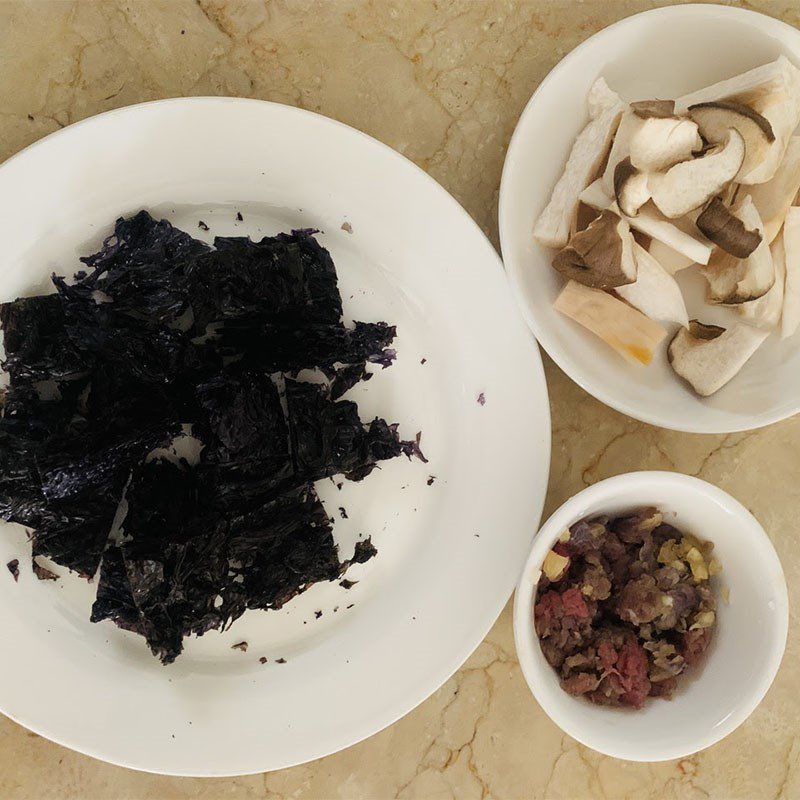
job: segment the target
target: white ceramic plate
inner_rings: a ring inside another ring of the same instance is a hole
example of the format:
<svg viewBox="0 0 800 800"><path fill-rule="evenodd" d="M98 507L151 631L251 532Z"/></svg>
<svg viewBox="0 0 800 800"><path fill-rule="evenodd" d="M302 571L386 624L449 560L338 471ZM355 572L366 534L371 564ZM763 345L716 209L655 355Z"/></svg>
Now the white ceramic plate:
<svg viewBox="0 0 800 800"><path fill-rule="evenodd" d="M87 620L95 587L70 575L55 583L37 581L30 572L24 534L16 525L0 531L0 563L20 557L20 583L0 574L0 709L30 729L72 748L127 767L180 775L230 775L277 769L322 756L361 740L408 712L442 684L481 641L509 597L538 524L548 477L550 434L547 392L536 344L517 314L498 257L477 226L438 184L397 153L353 129L308 112L259 101L203 98L146 104L105 114L57 132L0 167L1 299L46 290L50 272L71 273L111 229L114 218L145 207L198 236L241 234L263 235L298 227L318 227L337 264L347 317L397 323L397 363L353 392L365 420L376 414L398 422L409 437L421 429L429 464L398 459L340 491L328 480L320 486L344 557L350 554L357 534L371 534L380 554L348 575L360 582L348 592L335 583L316 586L279 612L248 612L228 633L191 640L176 664L163 668L137 636ZM241 639L250 642L246 654L230 647ZM198 229L199 219L211 226L207 235Z"/></svg>
<svg viewBox="0 0 800 800"><path fill-rule="evenodd" d="M627 100L675 97L770 61L783 53L800 65L800 31L771 18L748 11L715 5L688 5L663 8L632 16L594 35L562 60L541 84L521 115L506 156L499 201L500 234L505 265L524 317L546 351L570 377L598 399L625 414L662 427L691 432L716 433L753 429L785 418L800 411L800 335L783 341L772 335L733 381L711 398L700 399L670 370L664 345L657 359L647 369L629 365L603 342L551 308L565 281L550 266L553 252L533 242L533 223L545 206L575 138L587 120L586 99L589 87L600 75ZM703 302L703 281L692 269L680 275L690 315L707 322L725 324L721 316Z"/></svg>

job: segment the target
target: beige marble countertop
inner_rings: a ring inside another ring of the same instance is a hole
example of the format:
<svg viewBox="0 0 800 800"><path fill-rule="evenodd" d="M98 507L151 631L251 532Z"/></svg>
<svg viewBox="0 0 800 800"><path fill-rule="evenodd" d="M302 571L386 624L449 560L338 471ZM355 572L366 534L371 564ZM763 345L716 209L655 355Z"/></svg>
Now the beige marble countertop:
<svg viewBox="0 0 800 800"><path fill-rule="evenodd" d="M636 0L462 0L136 0L60 2L3 0L0 4L0 160L58 128L110 108L168 96L220 94L264 98L319 111L368 132L413 159L451 191L497 244L496 202L504 151L520 110L543 76L576 44L611 22L658 4ZM234 779L200 780L152 776L109 766L57 746L0 717L0 797L6 800L79 800L189 798L230 798L383 800L387 798L598 798L707 798L759 800L800 798L800 643L796 587L800 585L800 557L796 549L800 486L800 417L751 433L722 436L685 435L653 428L613 412L585 394L546 359L553 418L553 459L545 515L582 487L614 474L637 469L667 469L701 476L731 492L755 513L778 548L790 587L791 620L787 653L775 684L753 717L725 741L691 758L655 765L626 764L591 752L561 733L530 697L515 658L509 607L467 664L423 705L387 730L346 751L287 771ZM745 4L800 26L800 2L756 0Z"/></svg>

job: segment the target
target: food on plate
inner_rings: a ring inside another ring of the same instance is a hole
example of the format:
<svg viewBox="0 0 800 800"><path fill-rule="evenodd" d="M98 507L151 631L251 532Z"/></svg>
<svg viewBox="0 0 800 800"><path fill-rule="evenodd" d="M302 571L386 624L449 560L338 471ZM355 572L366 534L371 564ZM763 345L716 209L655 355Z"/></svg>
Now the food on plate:
<svg viewBox="0 0 800 800"><path fill-rule="evenodd" d="M676 323L682 326L688 325L688 315L682 294L676 281L658 262L653 256L638 243L634 243L634 251L638 269L636 281L627 285L616 287L615 292L625 301L651 319L659 322Z"/></svg>
<svg viewBox="0 0 800 800"><path fill-rule="evenodd" d="M555 308L571 318L602 339L631 363L649 364L657 347L667 334L666 330L642 313L609 294L571 280L564 288L555 303Z"/></svg>
<svg viewBox="0 0 800 800"><path fill-rule="evenodd" d="M773 241L779 233L789 210L800 190L800 136L793 136L790 140L780 169L770 181L748 187L747 190L764 224L764 232L769 242Z"/></svg>
<svg viewBox="0 0 800 800"><path fill-rule="evenodd" d="M621 516L601 516L580 520L567 530L544 559L533 610L534 624L543 655L558 674L564 691L599 704L642 708L649 697L671 698L685 674L699 667L712 640L716 623L716 598L710 582L722 567L711 555L713 546L664 522L664 515L655 508L643 508Z"/></svg>
<svg viewBox="0 0 800 800"><path fill-rule="evenodd" d="M577 213L580 192L589 184L605 158L611 141L616 131L623 109L623 103L617 95L611 92L603 79L599 79L590 90L588 101L591 120L577 138L569 155L564 172L556 185L549 203L536 222L535 235L537 239L551 247L563 247L568 242Z"/></svg>
<svg viewBox="0 0 800 800"><path fill-rule="evenodd" d="M744 222L738 217L724 204L720 198L714 197L697 217L697 227L705 236L722 250L739 259L744 259L750 256L762 241L762 234L756 229L746 229Z"/></svg>
<svg viewBox="0 0 800 800"><path fill-rule="evenodd" d="M759 298L768 292L775 282L775 269L769 244L763 234L763 224L749 194L733 212L747 229L755 231L759 237L759 245L745 258L738 258L720 249L715 252L706 268L700 268L708 282L708 302L716 304L735 305Z"/></svg>
<svg viewBox="0 0 800 800"><path fill-rule="evenodd" d="M669 344L668 359L675 373L682 378L701 396L708 396L716 392L732 379L768 336L769 332L741 323L734 323L728 330L719 326L705 325L693 319L687 328L681 328Z"/></svg>
<svg viewBox="0 0 800 800"><path fill-rule="evenodd" d="M614 195L618 206L623 215L636 216L640 208L651 198L651 194L648 183L648 174L633 166L629 156L617 164L614 173Z"/></svg>
<svg viewBox="0 0 800 800"><path fill-rule="evenodd" d="M594 288L608 289L631 283L636 280L637 269L633 251L634 242L627 222L611 211L604 211L589 225L570 239L569 245L557 253L553 261L553 267L567 277Z"/></svg>
<svg viewBox="0 0 800 800"><path fill-rule="evenodd" d="M800 324L800 208L789 208L786 218L784 233L785 269L784 305L781 322L781 335L785 338L793 335Z"/></svg>
<svg viewBox="0 0 800 800"><path fill-rule="evenodd" d="M800 328L800 222L800 135L794 135L800 123L800 70L783 55L774 62L673 100L655 99L626 102L600 77L589 90L589 123L580 134L549 203L534 226L534 239L556 250L551 265L570 281L553 306L599 336L630 362L647 365L658 354L655 328L644 334L643 358L632 358L626 339L641 337L644 329L638 318L620 310L629 306L660 325L672 326L667 362L700 396L708 396L730 382L772 331L789 338ZM681 289L673 275L696 268L707 284L706 302L719 325L690 324ZM715 354L724 356L711 375L698 376L697 368Z"/></svg>
<svg viewBox="0 0 800 800"><path fill-rule="evenodd" d="M674 165L691 159L693 153L701 149L702 144L697 125L690 120L676 117L651 117L640 120L630 139L629 146L629 156L634 167L646 172L656 172L667 169Z"/></svg>
<svg viewBox="0 0 800 800"><path fill-rule="evenodd" d="M248 609L277 609L316 582L338 580L351 564L364 562L377 553L369 538L359 541L351 558L340 559L329 515L314 491L314 481L337 474L358 482L382 461L402 454L422 456L418 441L401 441L396 426L378 418L363 424L355 402L338 398L369 375L367 364L391 365L395 329L383 322L344 324L334 262L310 231L301 230L253 241L246 237L216 238L212 247L144 212L117 221L114 232L70 282L54 275L55 293L0 304L8 382L0 424L0 518L29 527L33 556L44 556L90 580L100 570L91 621L109 620L144 637L153 653L168 664L182 652L184 636L228 627ZM316 382L304 382L298 372L316 368ZM179 457L191 444L199 457Z"/></svg>
<svg viewBox="0 0 800 800"><path fill-rule="evenodd" d="M712 148L703 154L691 159L677 163L665 172L652 174L648 182L655 206L668 218L674 219L700 208L725 188L738 172L745 155L744 141L738 131L732 129L721 146Z"/></svg>

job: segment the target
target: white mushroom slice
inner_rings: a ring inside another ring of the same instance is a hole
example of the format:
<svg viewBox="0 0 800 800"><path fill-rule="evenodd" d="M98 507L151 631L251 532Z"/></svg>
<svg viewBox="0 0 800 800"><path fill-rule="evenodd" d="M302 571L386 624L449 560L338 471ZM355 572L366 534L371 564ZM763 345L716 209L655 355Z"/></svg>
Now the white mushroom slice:
<svg viewBox="0 0 800 800"><path fill-rule="evenodd" d="M674 278L640 245L634 244L634 253L638 268L636 281L629 285L617 287L615 291L619 296L651 319L662 322L675 323L684 326L688 325L688 316L685 304L680 288Z"/></svg>
<svg viewBox="0 0 800 800"><path fill-rule="evenodd" d="M783 161L775 175L770 181L749 187L748 191L764 224L764 234L768 241L772 242L778 234L788 211L800 189L800 136L795 136L790 138Z"/></svg>
<svg viewBox="0 0 800 800"><path fill-rule="evenodd" d="M677 164L663 174L651 175L649 183L653 201L660 211L669 218L678 218L702 206L723 189L736 175L744 159L745 152L744 141L738 131L732 129L728 132L726 144L720 149L694 159Z"/></svg>
<svg viewBox="0 0 800 800"><path fill-rule="evenodd" d="M713 246L702 241L683 230L672 221L665 218L649 203L640 209L636 217L626 218L631 227L663 243L686 257L692 259L692 263L707 264L711 256ZM616 211L616 203L610 208Z"/></svg>
<svg viewBox="0 0 800 800"><path fill-rule="evenodd" d="M628 223L610 210L604 210L586 229L575 234L570 240L567 246L557 253L552 262L553 267L568 278L594 288L609 289L634 282L637 275L636 259L633 254L633 240Z"/></svg>
<svg viewBox="0 0 800 800"><path fill-rule="evenodd" d="M633 166L629 158L625 158L617 166L614 173L614 192L617 203L622 213L628 217L636 216L639 210L650 198L647 173L642 172Z"/></svg>
<svg viewBox="0 0 800 800"><path fill-rule="evenodd" d="M675 110L677 114L685 113L690 106L700 103L729 99L735 99L742 103L750 105L761 111L759 104L769 98L781 97L785 100L791 93L791 86L800 82L800 71L784 56L780 56L777 60L736 76L680 97L675 102Z"/></svg>
<svg viewBox="0 0 800 800"><path fill-rule="evenodd" d="M630 110L626 110L623 114L612 144L602 179L602 186L607 194L614 195L614 173L618 164L630 155L630 141L634 134L639 130L644 120Z"/></svg>
<svg viewBox="0 0 800 800"><path fill-rule="evenodd" d="M646 172L666 169L677 163L691 158L693 153L701 149L702 141L697 126L693 121L681 118L667 118L651 117L642 121L630 138L629 149L631 162L636 168Z"/></svg>
<svg viewBox="0 0 800 800"><path fill-rule="evenodd" d="M680 228L673 222L664 217L649 203L640 209L636 216L626 218L632 228L660 243L686 261L681 266L675 265L672 271L677 271L696 263L707 264L712 252L712 246ZM615 201L604 192L601 179L597 179L580 194L581 202L599 210L607 209L622 214ZM669 272L675 260L671 259L663 265Z"/></svg>
<svg viewBox="0 0 800 800"><path fill-rule="evenodd" d="M575 140L563 173L556 184L548 204L539 217L534 227L534 236L540 243L553 248L563 247L568 241L570 232L574 229L580 194L590 182L605 159L624 107L619 97L612 92L601 77L593 86L589 96L590 121Z"/></svg>
<svg viewBox="0 0 800 800"><path fill-rule="evenodd" d="M648 248L649 253L662 267L667 272L672 275L695 264L694 260L660 241L653 238Z"/></svg>
<svg viewBox="0 0 800 800"><path fill-rule="evenodd" d="M554 303L554 308L577 322L602 339L630 363L647 365L651 362L657 347L666 335L666 330L655 322L627 304L605 292L587 287L570 280Z"/></svg>
<svg viewBox="0 0 800 800"><path fill-rule="evenodd" d="M770 123L775 135L775 140L771 145L763 161L751 171L738 177L739 182L747 185L760 184L770 180L775 176L784 158L789 141L800 123L800 102L794 98L774 105L769 105L761 110L762 114Z"/></svg>
<svg viewBox="0 0 800 800"><path fill-rule="evenodd" d="M800 208L791 207L787 213L784 225L782 238L784 243L786 274L785 278L784 303L781 324L781 337L786 338L793 335L800 325Z"/></svg>
<svg viewBox="0 0 800 800"><path fill-rule="evenodd" d="M598 210L604 210L611 207L614 202L613 195L607 194L604 188L603 180L598 178L583 190L578 198L582 203Z"/></svg>
<svg viewBox="0 0 800 800"><path fill-rule="evenodd" d="M696 222L697 228L710 240L726 252L740 259L747 258L758 246L761 242L762 236L757 230L748 230L740 219L718 198L713 198L698 216Z"/></svg>
<svg viewBox="0 0 800 800"><path fill-rule="evenodd" d="M784 300L785 266L785 256L783 238L778 238L770 248L775 275L774 283L767 293L757 299L736 306L737 313L748 323L765 330L774 330L780 326Z"/></svg>
<svg viewBox="0 0 800 800"><path fill-rule="evenodd" d="M763 162L769 152L770 146L775 140L775 135L768 119L745 104L727 100L693 104L689 109L690 118L697 123L700 132L706 141L716 145L726 140L728 129L736 129L743 138L745 146L745 157L738 175L743 176L751 172Z"/></svg>
<svg viewBox="0 0 800 800"><path fill-rule="evenodd" d="M587 96L587 105L590 118L595 119L599 117L604 113L610 110L623 110L625 105L618 94L610 88L604 78L600 77L594 81Z"/></svg>
<svg viewBox="0 0 800 800"><path fill-rule="evenodd" d="M692 319L688 328L681 328L670 344L668 350L669 361L674 371L688 382L700 396L708 396L719 390L735 376L770 333L745 324L737 324L727 330L714 326L706 326Z"/></svg>
<svg viewBox="0 0 800 800"><path fill-rule="evenodd" d="M749 230L756 230L762 234L762 241L747 259L739 259L721 250L714 253L708 265L702 271L709 284L709 292L708 299L710 303L735 305L759 298L767 293L775 282L775 270L767 241L763 236L763 225L751 199L748 194L734 213Z"/></svg>

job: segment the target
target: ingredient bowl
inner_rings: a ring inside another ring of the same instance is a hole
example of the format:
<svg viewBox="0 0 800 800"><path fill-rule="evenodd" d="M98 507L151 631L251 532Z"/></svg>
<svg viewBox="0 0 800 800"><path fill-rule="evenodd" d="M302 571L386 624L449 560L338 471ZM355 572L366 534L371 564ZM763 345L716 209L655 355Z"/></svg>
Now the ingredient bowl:
<svg viewBox="0 0 800 800"><path fill-rule="evenodd" d="M524 317L543 348L571 378L604 403L635 418L669 429L705 433L750 430L785 418L800 411L800 334L783 340L771 335L730 383L710 398L699 397L669 368L666 353L670 332L649 366L628 363L603 342L552 306L567 281L550 266L555 252L534 242L533 225L548 201L576 137L588 119L587 94L594 81L601 76L627 101L674 98L784 56L800 65L800 31L774 19L745 10L711 5L689 5L663 8L630 17L594 35L562 60L540 85L520 117L506 157L499 199L499 228L505 266ZM694 268L680 273L679 282L687 303L689 316L707 323L722 324L705 303L705 282Z"/></svg>
<svg viewBox="0 0 800 800"><path fill-rule="evenodd" d="M783 572L775 550L762 527L744 506L725 492L697 478L666 472L637 472L611 478L589 487L570 499L550 517L538 533L518 585L514 605L514 633L519 661L528 685L542 708L559 727L582 744L609 756L636 761L659 761L683 757L708 747L729 734L752 713L769 688L777 672L785 648L788 625L788 600ZM557 674L543 656L533 622L533 607L543 559L567 528L585 517L625 512L646 506L655 506L664 513L665 522L714 544L714 554L723 567L716 580L718 603L716 630L704 662L685 677L671 700L651 698L640 711L594 705L582 698L569 695L561 688Z"/></svg>

